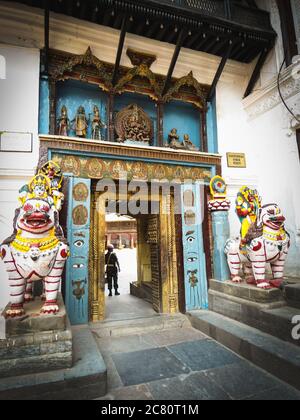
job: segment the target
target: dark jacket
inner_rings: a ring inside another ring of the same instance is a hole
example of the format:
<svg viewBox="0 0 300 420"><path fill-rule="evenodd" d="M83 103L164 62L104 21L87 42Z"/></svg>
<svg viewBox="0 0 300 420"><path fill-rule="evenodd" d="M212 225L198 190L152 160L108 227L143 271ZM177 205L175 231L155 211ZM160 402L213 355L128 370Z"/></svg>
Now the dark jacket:
<svg viewBox="0 0 300 420"><path fill-rule="evenodd" d="M113 253L109 253L109 251L105 256L106 271L108 273L113 272L117 272L119 269L120 271L120 265L117 256L113 251Z"/></svg>

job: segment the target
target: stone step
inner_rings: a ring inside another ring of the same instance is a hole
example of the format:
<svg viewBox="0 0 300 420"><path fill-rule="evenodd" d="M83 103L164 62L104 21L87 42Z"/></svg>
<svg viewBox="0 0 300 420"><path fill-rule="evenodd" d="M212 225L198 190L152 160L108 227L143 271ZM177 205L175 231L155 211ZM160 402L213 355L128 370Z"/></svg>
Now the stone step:
<svg viewBox="0 0 300 420"><path fill-rule="evenodd" d="M194 311L187 314L193 327L221 343L226 347L282 380L299 389L300 389L300 350L298 347L246 325L210 311Z"/></svg>
<svg viewBox="0 0 300 420"><path fill-rule="evenodd" d="M297 284L290 284L286 285L284 290L285 294L285 298L289 306L291 306L300 309L300 283L295 283Z"/></svg>
<svg viewBox="0 0 300 420"><path fill-rule="evenodd" d="M278 289L263 290L245 283L237 284L230 281L222 282L215 280L210 280L209 283L210 289L218 292L250 301L263 304L279 302L283 301L283 296L282 292Z"/></svg>
<svg viewBox="0 0 300 420"><path fill-rule="evenodd" d="M186 316L181 314L167 315L161 314L163 315L158 315L149 317L133 319L129 320L107 321L91 324L92 331L100 338L114 336L122 336L139 334L143 334L151 332L190 327L190 324Z"/></svg>
<svg viewBox="0 0 300 420"><path fill-rule="evenodd" d="M285 300L266 304L258 303L212 290L209 290L209 309L212 311L232 319L261 330L266 333L274 335L276 337L289 342L300 347L300 342L294 340L291 333L294 326L291 321L294 316L298 314L299 310L292 308L287 308Z"/></svg>
<svg viewBox="0 0 300 420"><path fill-rule="evenodd" d="M4 340L0 340L0 377L7 377L32 373L33 374L46 371L56 370L64 368L71 368L73 361L72 334L71 327L67 319L67 328L63 331L46 331L9 337Z"/></svg>
<svg viewBox="0 0 300 420"><path fill-rule="evenodd" d="M105 363L92 334L89 328L87 326L78 328L72 328L73 336L74 358L74 363L73 367L50 372L6 378L1 378L0 383L0 400L88 400L103 397L107 392L107 371Z"/></svg>
<svg viewBox="0 0 300 420"><path fill-rule="evenodd" d="M300 346L300 340L294 340L292 332L295 326L295 322L292 321L300 316L300 310L293 307L285 306L280 308L263 310L261 316L263 324L264 324L263 329L269 333L285 341L288 341L296 345Z"/></svg>
<svg viewBox="0 0 300 420"><path fill-rule="evenodd" d="M6 336L9 337L17 336L27 334L33 334L38 332L59 331L63 331L66 329L67 321L67 316L63 300L61 294L59 294L58 299L59 313L55 315L41 315L40 312L44 302L39 297L24 306L26 313L24 316L16 318L10 318L6 319ZM4 312L5 315L6 310Z"/></svg>

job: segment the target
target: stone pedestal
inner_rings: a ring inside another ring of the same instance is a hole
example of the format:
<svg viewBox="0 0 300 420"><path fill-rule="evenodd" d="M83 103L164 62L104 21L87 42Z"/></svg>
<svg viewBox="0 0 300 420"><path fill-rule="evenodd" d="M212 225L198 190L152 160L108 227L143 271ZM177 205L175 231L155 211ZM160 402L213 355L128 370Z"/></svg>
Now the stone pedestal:
<svg viewBox="0 0 300 420"><path fill-rule="evenodd" d="M44 303L37 297L35 301L25 305L26 315L19 318L6 320L6 340L0 340L0 377L2 378L63 369L72 367L73 357L72 332L68 320L63 301L61 296L59 296L59 302L60 312L56 315L40 315L40 311Z"/></svg>
<svg viewBox="0 0 300 420"><path fill-rule="evenodd" d="M71 328L62 298L59 295L59 302L60 312L56 315L39 315L42 304L40 297L26 306L26 316L16 319L6 319L7 338L0 341L0 401L5 400L76 400L100 398L107 393L107 371L105 363L92 334L88 326L73 327Z"/></svg>

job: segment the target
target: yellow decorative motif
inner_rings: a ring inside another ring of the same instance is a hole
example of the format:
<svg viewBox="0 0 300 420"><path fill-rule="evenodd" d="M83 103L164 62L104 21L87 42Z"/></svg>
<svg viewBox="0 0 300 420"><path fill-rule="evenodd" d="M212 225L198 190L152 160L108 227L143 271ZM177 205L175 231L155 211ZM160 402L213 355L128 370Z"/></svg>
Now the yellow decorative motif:
<svg viewBox="0 0 300 420"><path fill-rule="evenodd" d="M32 247L34 244L41 251L46 251L54 249L59 243L60 242L55 236L55 230L53 229L48 237L39 239L35 239L23 238L20 231L18 232L16 237L14 241L12 242L11 246L18 251L21 252L25 253L29 251Z"/></svg>
<svg viewBox="0 0 300 420"><path fill-rule="evenodd" d="M246 237L251 225L257 221L258 212L261 207L261 199L257 191L253 190L248 187L244 186L240 190L237 196L236 205L236 212L240 220L241 224L241 250L245 251L245 247L247 243Z"/></svg>

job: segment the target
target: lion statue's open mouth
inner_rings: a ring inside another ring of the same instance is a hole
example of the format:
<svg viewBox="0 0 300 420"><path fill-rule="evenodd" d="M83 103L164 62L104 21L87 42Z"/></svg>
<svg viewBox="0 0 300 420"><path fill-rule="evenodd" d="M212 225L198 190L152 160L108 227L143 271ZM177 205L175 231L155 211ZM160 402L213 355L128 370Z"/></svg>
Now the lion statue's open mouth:
<svg viewBox="0 0 300 420"><path fill-rule="evenodd" d="M25 214L23 219L20 222L26 226L32 229L39 228L37 229L47 227L50 223L50 219L49 215L46 214L41 212L35 212L28 215Z"/></svg>
<svg viewBox="0 0 300 420"><path fill-rule="evenodd" d="M284 216L280 216L276 217L276 216L268 219L265 224L275 230L279 230L284 226L285 220L286 220Z"/></svg>

